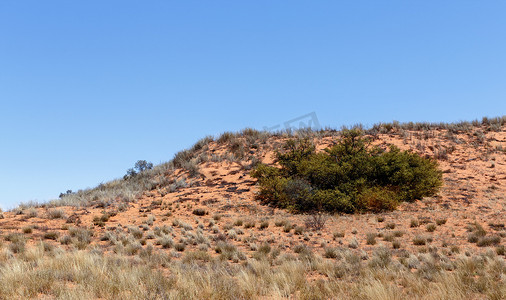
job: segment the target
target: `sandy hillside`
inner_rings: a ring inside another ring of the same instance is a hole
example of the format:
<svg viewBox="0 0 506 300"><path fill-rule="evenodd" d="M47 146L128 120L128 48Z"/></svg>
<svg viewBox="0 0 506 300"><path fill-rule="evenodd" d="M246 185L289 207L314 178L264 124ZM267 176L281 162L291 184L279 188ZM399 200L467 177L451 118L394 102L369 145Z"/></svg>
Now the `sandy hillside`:
<svg viewBox="0 0 506 300"><path fill-rule="evenodd" d="M317 250L330 246L349 245L351 238L358 241L358 250L369 252L379 246L391 247L391 241L383 241L396 234L395 240L401 243L399 251L415 251L421 246L413 245L413 239L418 235L433 241L426 244L450 249L455 246L472 251L479 250L477 244L468 242L468 226L477 222L491 235L504 235L506 203L506 153L501 149L506 149L506 131L491 132L484 126L479 126L466 133L449 134L447 130L414 131L406 130L374 135L376 145L392 144L430 156L436 156L444 173L444 185L439 196L410 203L403 203L396 211L378 214L342 215L329 216L323 230L316 232L305 229L296 231L283 229L285 223L303 227L308 216L291 214L285 211L261 205L255 198L256 180L250 177L247 156L254 156L266 163L273 163L274 152L288 138L284 136L272 136L264 139L260 144L245 149L247 143L239 138L244 156L243 160L231 161L225 158L233 152L228 143L210 142L201 152L208 156L208 161L199 163L200 175L190 179L185 172L178 170L170 175L174 179L185 178L188 185L171 191L166 187L158 187L144 193L136 200L119 209L114 203L108 206L102 203L79 208L65 206L60 208L40 207L30 214L26 208L4 213L0 226L4 235L10 232L21 232L24 227L32 227L31 240L43 239L45 233L55 231L60 236L65 235L65 228L70 226L91 227L95 232L93 241L108 251L108 243L98 239L104 231L148 224L147 232L156 226L171 225L175 219L194 227L200 224L206 234L212 235L217 232L225 234L233 227L239 228L240 235L236 244L247 253L252 248L251 243L244 241L244 237L254 236L255 244L269 243L288 250L301 243L306 244ZM331 145L340 137L336 136L312 137L319 150ZM366 245L366 236L369 232L380 234L375 245ZM93 219L104 214L112 215L103 224L93 225ZM48 211L63 209L64 215L51 219L48 215ZM172 234L175 241L183 238L181 230L176 229ZM427 224L439 223L433 232L427 232ZM267 228L259 228L262 221L268 221ZM243 226L232 226L236 222L242 222ZM198 215L199 208L204 215Z"/></svg>
<svg viewBox="0 0 506 300"><path fill-rule="evenodd" d="M119 179L93 189L64 196L59 200L43 205L25 205L11 211L4 212L0 222L0 228L3 239L1 260L6 261L10 257L22 254L25 247L34 247L42 241L45 248L57 248L70 251L89 250L107 256L117 254L127 257L145 257L146 253L160 253L172 262L191 257L205 261L216 259L239 265L258 258L261 253L273 253L296 256L306 251L333 260L354 255L366 263L376 256L378 250L387 249L391 255L410 268L418 268L416 255L430 253L438 259L438 270L454 270L451 261L461 257L492 253L504 258L506 239L506 126L494 127L484 122L425 126L384 124L366 132L375 145L386 146L391 144L437 159L443 172L444 184L438 196L402 204L394 211L375 214L346 214L324 215L324 227L318 231L307 224L315 215L295 214L261 204L255 197L258 187L255 179L250 176L252 165L259 161L275 165L275 153L290 136L286 134L270 134L247 130L237 134L226 133L217 139L206 138L191 149L179 153L174 161L129 179ZM320 152L340 139L339 131L299 132L298 135L310 136ZM320 271L306 271L306 281L331 280L332 276ZM175 273L165 263L157 262L163 274ZM481 292L472 290L465 297ZM406 290L406 295L419 293Z"/></svg>

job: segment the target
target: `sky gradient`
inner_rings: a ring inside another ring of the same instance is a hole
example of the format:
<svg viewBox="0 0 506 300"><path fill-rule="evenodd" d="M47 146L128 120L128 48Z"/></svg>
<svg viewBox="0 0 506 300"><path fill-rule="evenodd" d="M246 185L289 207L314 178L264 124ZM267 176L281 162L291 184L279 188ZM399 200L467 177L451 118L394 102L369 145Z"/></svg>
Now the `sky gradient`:
<svg viewBox="0 0 506 300"><path fill-rule="evenodd" d="M260 129L315 111L321 126L337 127L359 123L370 125L383 121L455 121L506 115L506 1L459 1L289 1L147 1L0 1L0 207L5 209L30 200L43 201L58 197L59 192L90 187L121 176L141 158L156 163L170 160L176 152L190 146L201 137L249 127Z"/></svg>

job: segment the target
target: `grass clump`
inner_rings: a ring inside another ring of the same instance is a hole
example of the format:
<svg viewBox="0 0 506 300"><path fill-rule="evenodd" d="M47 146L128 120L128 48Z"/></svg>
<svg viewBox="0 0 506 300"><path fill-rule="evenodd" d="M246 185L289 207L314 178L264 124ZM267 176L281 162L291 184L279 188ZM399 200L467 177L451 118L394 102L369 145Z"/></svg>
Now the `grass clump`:
<svg viewBox="0 0 506 300"><path fill-rule="evenodd" d="M250 220L244 223L244 228L248 229L251 228L255 227L255 222L254 220Z"/></svg>
<svg viewBox="0 0 506 300"><path fill-rule="evenodd" d="M106 222L109 221L110 216L108 216L110 215L105 213L99 216L94 216L93 220L93 224L100 227L104 227Z"/></svg>
<svg viewBox="0 0 506 300"><path fill-rule="evenodd" d="M443 219L438 219L436 220L436 224L439 226L446 224L447 220L446 218L441 218Z"/></svg>
<svg viewBox="0 0 506 300"><path fill-rule="evenodd" d="M72 227L70 228L69 229L69 236L71 237L71 241L74 246L78 249L81 250L86 249L87 246L91 243L91 239L93 235L93 231L90 230L85 228L79 227Z"/></svg>
<svg viewBox="0 0 506 300"><path fill-rule="evenodd" d="M396 225L395 223L387 223L385 227L388 229L395 229Z"/></svg>
<svg viewBox="0 0 506 300"><path fill-rule="evenodd" d="M369 245L375 245L376 243L376 238L377 234L375 233L367 233L366 236L366 244Z"/></svg>
<svg viewBox="0 0 506 300"><path fill-rule="evenodd" d="M416 219L411 219L410 222L410 226L411 228L415 228L420 226L420 222Z"/></svg>
<svg viewBox="0 0 506 300"><path fill-rule="evenodd" d="M199 216L203 216L209 213L204 209L202 208L196 208L198 209L194 209L192 213L195 215Z"/></svg>
<svg viewBox="0 0 506 300"><path fill-rule="evenodd" d="M49 231L49 232L44 233L43 238L44 236L44 239L56 240L57 239L59 235L58 232L53 231Z"/></svg>
<svg viewBox="0 0 506 300"><path fill-rule="evenodd" d="M497 245L500 243L501 239L499 236L495 235L493 236L486 236L479 238L476 244L479 247L485 247L493 245Z"/></svg>
<svg viewBox="0 0 506 300"><path fill-rule="evenodd" d="M308 138L288 141L284 146L284 151L275 153L280 168L259 164L252 172L252 176L258 179L261 188L256 198L267 204L300 212L304 212L317 210L322 211L352 213L362 211L376 212L395 209L400 201L411 201L436 194L442 184L442 174L436 161L408 151L402 151L393 145L387 150L376 147L369 146L369 140L364 137L362 131L355 129L343 131L343 137L336 145L318 154L314 145Z"/></svg>
<svg viewBox="0 0 506 300"><path fill-rule="evenodd" d="M47 217L50 219L60 219L65 218L65 214L64 210L60 209L49 209L47 212Z"/></svg>
<svg viewBox="0 0 506 300"><path fill-rule="evenodd" d="M174 249L180 252L183 252L185 250L186 246L184 243L177 243L174 245Z"/></svg>
<svg viewBox="0 0 506 300"><path fill-rule="evenodd" d="M135 238L137 239L141 239L143 237L143 233L139 228L135 227L129 227L128 230L131 235Z"/></svg>
<svg viewBox="0 0 506 300"><path fill-rule="evenodd" d="M394 249L398 249L402 246L401 245L400 241L396 240L395 239L392 243L393 250Z"/></svg>
<svg viewBox="0 0 506 300"><path fill-rule="evenodd" d="M267 221L263 221L260 223L260 227L258 227L262 230L265 229L269 227L269 222Z"/></svg>
<svg viewBox="0 0 506 300"><path fill-rule="evenodd" d="M419 246L426 245L427 241L427 239L422 236L415 236L415 238L413 240L413 244Z"/></svg>
<svg viewBox="0 0 506 300"><path fill-rule="evenodd" d="M275 223L274 223L276 227L281 227L286 225L287 223L287 221L285 220L276 220Z"/></svg>
<svg viewBox="0 0 506 300"><path fill-rule="evenodd" d="M436 229L436 224L432 223L428 223L430 224L427 224L426 228L427 232L434 232Z"/></svg>
<svg viewBox="0 0 506 300"><path fill-rule="evenodd" d="M341 238L345 237L345 232L334 232L333 235L333 240L336 240L337 238Z"/></svg>
<svg viewBox="0 0 506 300"><path fill-rule="evenodd" d="M324 253L324 257L334 259L338 257L339 256L339 252L338 249L334 248L325 248Z"/></svg>
<svg viewBox="0 0 506 300"><path fill-rule="evenodd" d="M304 232L304 230L305 228L301 226L295 226L294 229L294 234L298 235L302 235Z"/></svg>

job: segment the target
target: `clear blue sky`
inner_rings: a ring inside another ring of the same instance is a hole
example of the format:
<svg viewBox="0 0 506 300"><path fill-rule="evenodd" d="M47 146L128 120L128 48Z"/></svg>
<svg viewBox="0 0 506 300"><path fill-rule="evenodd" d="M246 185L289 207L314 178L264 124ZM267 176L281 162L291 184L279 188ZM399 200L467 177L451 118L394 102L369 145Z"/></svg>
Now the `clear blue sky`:
<svg viewBox="0 0 506 300"><path fill-rule="evenodd" d="M0 1L0 206L6 209L22 201L51 199L67 189L78 190L119 177L140 158L157 163L171 159L174 153L189 146L202 137L249 127L260 129L315 111L322 126L338 127L361 122L368 125L381 121L458 121L506 114L506 1L155 1L12 1Z"/></svg>

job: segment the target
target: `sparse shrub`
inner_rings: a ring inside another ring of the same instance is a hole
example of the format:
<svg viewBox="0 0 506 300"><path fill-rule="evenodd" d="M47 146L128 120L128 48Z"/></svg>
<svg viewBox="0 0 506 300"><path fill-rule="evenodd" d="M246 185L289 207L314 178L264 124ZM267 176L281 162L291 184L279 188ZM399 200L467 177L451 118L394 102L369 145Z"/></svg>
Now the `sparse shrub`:
<svg viewBox="0 0 506 300"><path fill-rule="evenodd" d="M237 226L242 226L244 222L242 219L237 219L236 221L235 219L234 225Z"/></svg>
<svg viewBox="0 0 506 300"><path fill-rule="evenodd" d="M378 216L377 219L378 222L384 222L385 218L382 216Z"/></svg>
<svg viewBox="0 0 506 300"><path fill-rule="evenodd" d="M305 225L308 229L316 231L322 230L325 226L327 220L327 216L320 212L312 212L305 220Z"/></svg>
<svg viewBox="0 0 506 300"><path fill-rule="evenodd" d="M23 227L22 231L24 232L22 233L29 234L33 232L33 228L30 226L26 226L28 227Z"/></svg>
<svg viewBox="0 0 506 300"><path fill-rule="evenodd" d="M419 221L415 219L411 219L410 222L410 227L412 228L419 227L420 225Z"/></svg>
<svg viewBox="0 0 506 300"><path fill-rule="evenodd" d="M334 146L316 154L315 147L309 139L289 140L284 146L284 152L277 152L276 157L281 168L259 164L250 174L259 180L260 190L256 197L263 202L279 207L302 212L313 210L350 213L358 211L372 211L376 212L394 209L400 201L411 201L436 194L442 184L442 174L435 160L424 158L415 153L400 150L394 146L390 146L389 152L376 147L368 147L366 139L362 135L362 131L353 129L342 131L343 138Z"/></svg>

